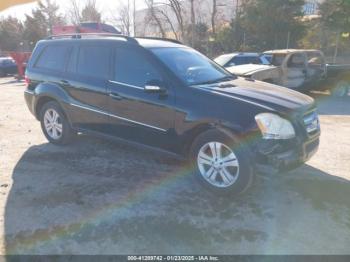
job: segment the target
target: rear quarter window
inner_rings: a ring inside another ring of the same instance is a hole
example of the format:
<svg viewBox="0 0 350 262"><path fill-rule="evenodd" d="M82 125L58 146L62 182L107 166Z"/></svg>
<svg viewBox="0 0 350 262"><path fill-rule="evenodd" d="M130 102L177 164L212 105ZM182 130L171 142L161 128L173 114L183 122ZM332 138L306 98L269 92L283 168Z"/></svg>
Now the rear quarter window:
<svg viewBox="0 0 350 262"><path fill-rule="evenodd" d="M58 45L50 45L46 47L45 47L41 54L40 55L35 65L36 68L49 69L49 70L58 71L64 71L66 59L67 57L69 47L68 46Z"/></svg>

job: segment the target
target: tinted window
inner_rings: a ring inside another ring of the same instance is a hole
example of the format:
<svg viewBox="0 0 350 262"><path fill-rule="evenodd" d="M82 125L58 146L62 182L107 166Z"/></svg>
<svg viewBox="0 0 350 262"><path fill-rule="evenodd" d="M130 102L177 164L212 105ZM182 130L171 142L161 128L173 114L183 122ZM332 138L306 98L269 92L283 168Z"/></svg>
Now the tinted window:
<svg viewBox="0 0 350 262"><path fill-rule="evenodd" d="M108 78L109 72L109 65L110 49L107 47L102 45L96 46L92 45L80 46L77 68L77 72L82 75L100 78Z"/></svg>
<svg viewBox="0 0 350 262"><path fill-rule="evenodd" d="M230 64L233 63L232 65L236 65L253 64L261 64L261 60L260 59L258 56L236 56L231 60Z"/></svg>
<svg viewBox="0 0 350 262"><path fill-rule="evenodd" d="M50 45L45 48L39 58L39 59L36 64L36 67L41 68L43 68L58 71L63 71L65 66L66 57L67 57L68 48L67 46L55 45Z"/></svg>
<svg viewBox="0 0 350 262"><path fill-rule="evenodd" d="M71 51L69 57L70 55L68 64L67 69L67 71L70 72L74 73L76 72L77 64L78 57L79 51L78 47L73 47Z"/></svg>
<svg viewBox="0 0 350 262"><path fill-rule="evenodd" d="M115 72L115 80L122 83L143 87L145 86L145 84L151 80L162 80L160 73L156 69L142 53L138 51L131 49L125 48L117 49L116 55Z"/></svg>

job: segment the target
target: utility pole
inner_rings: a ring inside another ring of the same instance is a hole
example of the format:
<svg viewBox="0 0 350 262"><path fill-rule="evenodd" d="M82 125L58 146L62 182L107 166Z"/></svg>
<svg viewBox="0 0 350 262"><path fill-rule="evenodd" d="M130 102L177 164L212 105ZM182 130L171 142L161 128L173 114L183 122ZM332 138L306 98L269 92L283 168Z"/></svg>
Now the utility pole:
<svg viewBox="0 0 350 262"><path fill-rule="evenodd" d="M336 63L338 52L339 45L340 35L340 31L337 31L336 42L335 50L333 59L333 63Z"/></svg>
<svg viewBox="0 0 350 262"><path fill-rule="evenodd" d="M136 36L136 0L133 0L133 34L135 38Z"/></svg>

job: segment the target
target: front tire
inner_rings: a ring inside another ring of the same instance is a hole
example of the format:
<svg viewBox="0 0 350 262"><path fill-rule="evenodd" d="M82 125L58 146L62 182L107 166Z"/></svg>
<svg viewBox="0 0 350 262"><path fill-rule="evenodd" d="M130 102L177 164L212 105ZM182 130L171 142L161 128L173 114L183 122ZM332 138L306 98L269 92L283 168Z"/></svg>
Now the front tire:
<svg viewBox="0 0 350 262"><path fill-rule="evenodd" d="M194 168L196 177L202 185L218 194L224 194L237 195L246 191L252 183L253 177L253 169L250 160L250 155L245 147L235 138L225 132L214 130L209 130L197 137L193 143L190 152L191 161Z"/></svg>
<svg viewBox="0 0 350 262"><path fill-rule="evenodd" d="M58 103L54 101L52 101L43 105L42 110L41 108L40 115L41 127L44 134L48 141L54 144L59 145L64 145L70 143L73 137L76 133L71 127L63 111Z"/></svg>
<svg viewBox="0 0 350 262"><path fill-rule="evenodd" d="M331 91L332 96L337 97L343 97L348 95L350 84L350 82L349 82L342 80L338 82L337 82L335 86Z"/></svg>

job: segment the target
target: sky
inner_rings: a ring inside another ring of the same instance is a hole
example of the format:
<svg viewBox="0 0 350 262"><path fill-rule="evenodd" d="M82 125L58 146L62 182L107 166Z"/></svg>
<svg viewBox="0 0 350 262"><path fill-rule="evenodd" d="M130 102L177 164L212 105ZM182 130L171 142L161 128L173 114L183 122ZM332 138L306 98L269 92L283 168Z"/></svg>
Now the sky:
<svg viewBox="0 0 350 262"><path fill-rule="evenodd" d="M112 12L116 11L121 4L126 4L128 0L96 0L96 4L99 10L102 14L104 20L108 21L111 16ZM19 5L12 7L0 12L0 17L14 16L21 20L25 19L25 14L30 14L31 12L37 5L36 3L29 3L27 4ZM64 14L65 10L69 9L70 4L70 0L52 0L57 3L60 7L60 12ZM136 0L136 9L140 9L145 8L144 0ZM77 0L78 3L82 8L88 0Z"/></svg>

